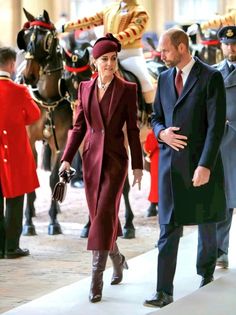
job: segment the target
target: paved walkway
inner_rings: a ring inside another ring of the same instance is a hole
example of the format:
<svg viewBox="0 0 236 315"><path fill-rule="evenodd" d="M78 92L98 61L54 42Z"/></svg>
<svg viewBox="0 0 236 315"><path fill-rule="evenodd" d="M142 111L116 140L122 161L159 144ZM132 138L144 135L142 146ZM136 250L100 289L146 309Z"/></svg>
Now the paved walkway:
<svg viewBox="0 0 236 315"><path fill-rule="evenodd" d="M116 286L111 286L110 281L112 273L112 268L107 269L104 274L104 281L103 298L101 303L93 304L88 302L88 293L91 279L88 277L70 284L21 306L4 313L4 315L90 315L118 315L122 314L137 315L165 314L188 315L235 315L236 303L235 297L236 265L236 250L235 246L231 246L230 255L230 268L226 270L218 268L215 273L215 281L204 288L199 289L200 277L196 274L195 265L196 259L197 233L196 231L181 238L180 245L175 282L174 298L175 302L162 309L151 308L143 306L143 302L145 298L149 298L155 290L156 282L156 265L157 249L153 249L128 261L129 270L124 272L124 278L121 284ZM234 220L232 228L231 239L231 245L233 245L236 234L236 221Z"/></svg>
<svg viewBox="0 0 236 315"><path fill-rule="evenodd" d="M86 250L87 239L81 239L79 235L83 226L87 220L87 208L84 193L84 189L76 189L68 186L67 196L64 202L61 206L61 213L57 216L63 231L63 235L49 236L47 233L49 218L47 213L51 195L48 184L49 173L38 170L41 186L37 191L37 198L36 205L37 217L33 220L36 227L37 235L31 237L21 236L21 248L30 248L31 256L14 260L0 259L0 313L21 305L50 292L57 289L83 279L90 275L91 267L91 253ZM141 192L135 187L130 190L130 200L135 216L134 223L136 230L136 238L131 240L119 239L119 245L121 250L128 259L135 257L148 251L154 248L158 236L157 221L157 217L149 218L144 217L149 204L147 200L149 185L149 174L145 172ZM123 225L124 219L124 203L122 199L120 217ZM112 266L109 260L108 267Z"/></svg>
<svg viewBox="0 0 236 315"><path fill-rule="evenodd" d="M36 227L37 235L32 237L21 236L21 248L30 248L31 256L14 260L0 259L0 313L4 312L20 305L24 304L60 288L84 279L90 275L91 267L91 253L86 250L86 239L81 239L79 235L83 226L87 220L87 208L84 193L84 189L76 189L69 186L66 199L61 206L61 213L57 216L63 231L63 235L49 236L47 233L49 218L47 213L51 196L48 183L49 173L39 170L41 187L37 190L37 198L36 205L37 217L33 220ZM128 260L153 250L156 243L159 231L157 223L158 217L147 218L146 213L149 203L147 199L149 188L149 173L144 172L142 187L141 192L135 187L130 190L130 200L135 217L134 222L136 230L136 239L127 240L120 238L118 242L121 251ZM121 205L120 218L123 225L124 223L124 203L122 198ZM195 227L186 227L183 235L187 235L195 229ZM112 267L109 260L107 267Z"/></svg>

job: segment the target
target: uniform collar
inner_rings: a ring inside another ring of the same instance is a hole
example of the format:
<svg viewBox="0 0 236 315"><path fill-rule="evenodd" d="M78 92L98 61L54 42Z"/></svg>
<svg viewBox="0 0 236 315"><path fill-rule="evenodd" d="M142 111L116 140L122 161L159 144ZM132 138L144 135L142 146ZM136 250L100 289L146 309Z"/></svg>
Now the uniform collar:
<svg viewBox="0 0 236 315"><path fill-rule="evenodd" d="M128 7L126 6L135 5L139 5L138 0L133 0L132 3L130 3L128 4L122 1L120 1L120 8L122 9Z"/></svg>
<svg viewBox="0 0 236 315"><path fill-rule="evenodd" d="M11 77L9 72L4 71L0 70L0 77L5 77L10 78Z"/></svg>
<svg viewBox="0 0 236 315"><path fill-rule="evenodd" d="M230 68L231 65L235 65L233 66L236 67L236 62L231 62L227 60L227 63Z"/></svg>

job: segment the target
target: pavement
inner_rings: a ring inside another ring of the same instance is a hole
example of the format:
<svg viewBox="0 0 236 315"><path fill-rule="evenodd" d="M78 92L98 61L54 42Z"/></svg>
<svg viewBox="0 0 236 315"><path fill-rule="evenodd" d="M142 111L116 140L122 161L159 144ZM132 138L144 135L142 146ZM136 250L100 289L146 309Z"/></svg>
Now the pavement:
<svg viewBox="0 0 236 315"><path fill-rule="evenodd" d="M58 216L58 220L61 225L63 234L57 235L48 235L48 226L49 220L48 211L51 198L51 192L49 186L49 173L38 168L38 173L41 187L36 191L37 197L35 204L36 210L36 216L33 221L36 228L37 236L22 236L20 247L30 249L31 256L15 259L0 259L0 314L25 303L29 302L63 286L69 285L90 276L91 266L91 252L86 250L87 240L80 238L81 231L88 218L88 211L85 196L84 189L73 188L68 185L66 200L61 205L61 212ZM125 255L127 260L138 256L154 249L157 241L159 232L158 221L158 216L146 218L146 211L149 205L148 197L150 184L150 174L144 170L141 191L136 186L131 188L129 196L131 206L135 216L133 221L136 231L136 237L133 239L125 239L119 238L118 243L121 252ZM120 219L123 227L124 223L124 202L122 197L120 208ZM183 234L187 234L193 231L196 227L186 227ZM130 176L130 183L132 183L132 172L129 172ZM111 262L108 261L107 268L111 267Z"/></svg>
<svg viewBox="0 0 236 315"><path fill-rule="evenodd" d="M80 238L80 233L84 225L87 221L88 213L87 206L85 198L84 189L72 188L68 185L67 195L65 200L61 205L61 213L57 216L62 228L63 234L50 236L48 234L48 224L49 220L48 213L51 195L49 187L49 172L38 170L41 187L36 191L37 199L35 204L36 208L36 216L34 220L37 236L21 236L21 248L28 248L32 254L28 257L13 259L0 259L0 313L4 312L39 297L52 291L80 280L90 275L91 265L91 253L86 250L87 240ZM127 259L140 255L154 248L158 236L157 221L157 217L147 218L145 216L149 203L147 199L149 188L149 173L145 172L141 191L136 187L132 188L130 194L130 200L135 217L134 222L136 230L136 238L128 240L120 238L118 242L120 249L125 255ZM123 225L124 223L124 203L122 198L120 210L120 218ZM112 266L109 260L107 267Z"/></svg>
<svg viewBox="0 0 236 315"><path fill-rule="evenodd" d="M157 248L153 249L145 253L127 261L129 269L124 271L123 280L119 285L111 286L110 282L113 271L113 268L107 268L102 279L104 280L102 301L99 303L89 303L88 298L88 294L91 281L91 277L87 277L81 280L69 284L13 309L3 313L3 315L81 315L103 315L107 314L118 315L122 314L137 315L157 315L161 314L176 315L221 315L225 314L230 315L235 315L236 303L235 297L236 283L236 249L234 245L234 241L236 234L236 218L234 215L232 224L230 240L229 265L229 269L224 269L217 267L214 276L214 281L203 287L199 288L201 277L196 274L196 253L198 234L196 230L192 233L183 236L180 241L176 273L174 281L174 302L163 308L148 307L143 304L144 300L151 297L155 291L156 283L157 261Z"/></svg>

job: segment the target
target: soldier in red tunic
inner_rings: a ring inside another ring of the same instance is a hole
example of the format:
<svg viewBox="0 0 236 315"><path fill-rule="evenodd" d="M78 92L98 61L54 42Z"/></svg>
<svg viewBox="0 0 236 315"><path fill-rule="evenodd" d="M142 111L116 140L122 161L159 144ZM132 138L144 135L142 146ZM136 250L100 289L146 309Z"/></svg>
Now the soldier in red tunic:
<svg viewBox="0 0 236 315"><path fill-rule="evenodd" d="M144 150L149 158L150 160L150 190L149 194L148 199L150 202L150 204L147 210L147 217L156 216L158 212L157 210L158 202L158 179L159 149L159 145L153 131L151 130L148 134L146 140L144 144Z"/></svg>
<svg viewBox="0 0 236 315"><path fill-rule="evenodd" d="M0 141L0 258L16 258L29 255L29 250L19 248L19 242L22 229L23 208L24 194L34 191L39 185L36 170L36 165L31 148L26 129L26 126L33 123L40 118L40 111L38 107L34 102L25 86L16 84L11 80L11 76L14 74L15 68L16 53L13 49L6 47L1 47L0 50ZM5 199L6 208L4 212L4 200Z"/></svg>

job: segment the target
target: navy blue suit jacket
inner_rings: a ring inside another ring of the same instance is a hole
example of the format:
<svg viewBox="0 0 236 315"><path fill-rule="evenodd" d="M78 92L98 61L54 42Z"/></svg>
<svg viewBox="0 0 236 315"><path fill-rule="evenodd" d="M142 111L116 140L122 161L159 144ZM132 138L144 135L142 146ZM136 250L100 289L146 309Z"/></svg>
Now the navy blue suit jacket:
<svg viewBox="0 0 236 315"><path fill-rule="evenodd" d="M160 142L159 185L159 220L160 224L168 224L173 216L176 223L185 225L190 224L199 224L209 222L215 222L223 220L225 216L225 200L223 170L221 158L219 151L220 145L224 130L226 105L224 83L220 72L205 64L196 58L196 62L192 68L179 99L177 96L174 84L175 72L175 68L171 68L161 74L159 78L158 88L154 104L154 112L152 118L152 127L157 138L161 130L172 126L180 127L179 133L188 137L188 144L186 148L176 151L166 144ZM210 180L208 184L198 187L193 187L192 182L194 171L198 165L209 168L211 172Z"/></svg>

